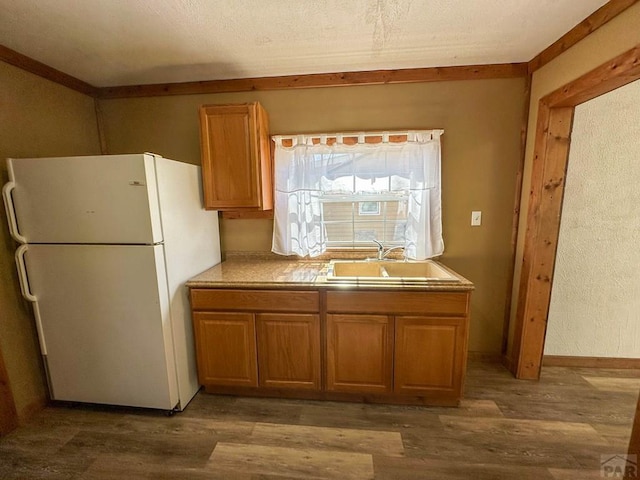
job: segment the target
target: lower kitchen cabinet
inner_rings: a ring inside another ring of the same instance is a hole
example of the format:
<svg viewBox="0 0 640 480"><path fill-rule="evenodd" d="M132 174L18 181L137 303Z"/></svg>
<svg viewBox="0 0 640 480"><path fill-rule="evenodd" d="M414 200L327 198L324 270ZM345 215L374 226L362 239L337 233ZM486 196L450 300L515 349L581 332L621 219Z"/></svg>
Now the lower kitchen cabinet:
<svg viewBox="0 0 640 480"><path fill-rule="evenodd" d="M388 316L376 315L327 314L327 390L339 392L378 393L390 393L392 388L392 365L393 325Z"/></svg>
<svg viewBox="0 0 640 480"><path fill-rule="evenodd" d="M320 334L320 324L319 315L307 314L280 314L269 313L256 315L259 379L259 386L270 388L286 388L312 390L321 390Z"/></svg>
<svg viewBox="0 0 640 480"><path fill-rule="evenodd" d="M191 288L191 295L199 379L208 392L233 394L429 405L458 405L463 391L466 365L470 291L370 290L256 290Z"/></svg>
<svg viewBox="0 0 640 480"><path fill-rule="evenodd" d="M396 316L395 321L394 375L394 392L401 394L413 394L418 395L431 391L459 391L464 373L464 353L466 334L464 327L464 319L452 318L436 318L412 316Z"/></svg>
<svg viewBox="0 0 640 480"><path fill-rule="evenodd" d="M225 393L258 393L262 390L274 392L317 391L321 390L321 333L319 311L319 293L315 291L218 289L191 289L190 294L194 325L199 379L207 391Z"/></svg>
<svg viewBox="0 0 640 480"><path fill-rule="evenodd" d="M193 315L198 367L198 378L200 383L206 385L212 384L230 386L256 387L258 383L255 329L255 322L253 314L225 312L221 313L207 312L195 312Z"/></svg>

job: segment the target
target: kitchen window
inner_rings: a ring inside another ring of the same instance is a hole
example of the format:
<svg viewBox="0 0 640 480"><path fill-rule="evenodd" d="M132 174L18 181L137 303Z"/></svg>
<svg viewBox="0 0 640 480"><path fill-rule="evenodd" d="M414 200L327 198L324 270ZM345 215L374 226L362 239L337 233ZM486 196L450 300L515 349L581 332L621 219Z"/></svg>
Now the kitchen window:
<svg viewBox="0 0 640 480"><path fill-rule="evenodd" d="M387 246L403 246L409 258L422 259L440 255L444 248L442 239L440 185L440 138L442 130L423 131L279 136L272 137L275 143L275 199L273 252L284 255L316 256L333 249L371 248L374 238Z"/></svg>

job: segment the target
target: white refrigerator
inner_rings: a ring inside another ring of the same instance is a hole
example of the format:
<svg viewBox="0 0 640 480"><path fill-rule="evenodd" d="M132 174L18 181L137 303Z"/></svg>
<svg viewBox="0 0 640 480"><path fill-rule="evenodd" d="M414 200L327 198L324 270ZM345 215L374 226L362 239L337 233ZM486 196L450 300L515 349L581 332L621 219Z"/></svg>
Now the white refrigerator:
<svg viewBox="0 0 640 480"><path fill-rule="evenodd" d="M80 157L7 159L9 181L2 190L11 234L20 244L15 255L22 294L32 304L51 397L56 400L152 408L170 411L183 409L198 390L194 342L187 290L184 284L187 279L220 262L220 250L217 212L203 210L199 167L149 154Z"/></svg>

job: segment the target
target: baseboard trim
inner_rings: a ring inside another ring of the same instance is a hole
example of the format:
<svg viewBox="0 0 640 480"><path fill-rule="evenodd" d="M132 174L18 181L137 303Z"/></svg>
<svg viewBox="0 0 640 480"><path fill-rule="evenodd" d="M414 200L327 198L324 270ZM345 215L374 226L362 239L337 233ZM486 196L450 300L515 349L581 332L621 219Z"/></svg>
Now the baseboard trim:
<svg viewBox="0 0 640 480"><path fill-rule="evenodd" d="M604 368L627 369L640 369L640 358L623 358L601 357L571 356L565 356L545 355L543 358L543 366L579 367L592 368Z"/></svg>

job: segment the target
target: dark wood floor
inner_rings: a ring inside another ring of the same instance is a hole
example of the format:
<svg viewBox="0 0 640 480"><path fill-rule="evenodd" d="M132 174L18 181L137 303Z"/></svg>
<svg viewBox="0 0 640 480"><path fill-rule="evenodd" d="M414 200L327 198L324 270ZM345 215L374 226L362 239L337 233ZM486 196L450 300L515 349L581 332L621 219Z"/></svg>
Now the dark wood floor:
<svg viewBox="0 0 640 480"><path fill-rule="evenodd" d="M0 440L0 479L276 479L289 478L320 479L519 479L600 479L600 459L626 452L640 384L640 371L545 367L541 382L516 381L500 364L473 362L469 368L465 400L460 408L434 408L228 397L199 394L184 412L169 418L158 412L79 406L56 406L47 408L30 423Z"/></svg>

